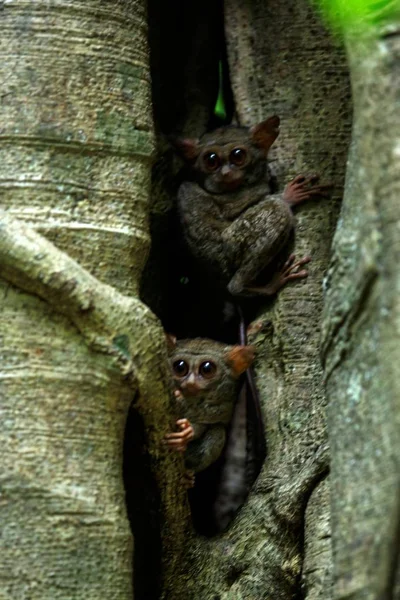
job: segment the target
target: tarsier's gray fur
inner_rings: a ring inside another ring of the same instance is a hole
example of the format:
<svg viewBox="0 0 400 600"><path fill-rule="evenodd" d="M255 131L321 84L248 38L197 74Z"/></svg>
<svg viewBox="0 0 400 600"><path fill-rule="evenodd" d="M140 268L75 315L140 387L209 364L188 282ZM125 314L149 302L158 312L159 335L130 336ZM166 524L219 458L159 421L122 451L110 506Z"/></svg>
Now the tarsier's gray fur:
<svg viewBox="0 0 400 600"><path fill-rule="evenodd" d="M208 339L179 340L170 355L170 361L171 367L176 361L183 360L189 365L189 375L193 372L197 372L199 364L210 360L217 366L216 376L204 382L202 388L196 396L185 395L185 390L181 388L179 379L175 379L176 389L182 389L183 395L178 401L178 410L180 417L188 418L194 430L194 438L189 444L185 456L185 462L188 469L198 472L206 468L220 456L225 443L227 426L229 425L238 391L239 380L229 357L233 347Z"/></svg>

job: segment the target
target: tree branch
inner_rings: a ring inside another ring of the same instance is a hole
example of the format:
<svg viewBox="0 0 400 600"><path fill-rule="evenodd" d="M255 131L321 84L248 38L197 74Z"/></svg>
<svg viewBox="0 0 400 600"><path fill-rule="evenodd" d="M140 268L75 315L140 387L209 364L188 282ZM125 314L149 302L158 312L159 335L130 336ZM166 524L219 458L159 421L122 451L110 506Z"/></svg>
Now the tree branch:
<svg viewBox="0 0 400 600"><path fill-rule="evenodd" d="M122 295L112 287L100 282L71 258L31 228L23 224L0 209L0 276L22 290L36 295L44 300L56 311L64 315L73 322L91 348L109 355L117 362L124 377L128 377L134 389L139 388L138 400L135 406L143 418L148 436L148 450L154 461L154 472L160 492L164 526L163 547L165 553L164 578L172 578L189 524L189 515L185 490L179 483L183 472L182 458L166 451L162 443L165 434L173 425L173 414L170 373L167 360L165 337L159 321L147 307L136 298Z"/></svg>
<svg viewBox="0 0 400 600"><path fill-rule="evenodd" d="M120 364L124 365L123 374L133 373L133 358L137 356L139 348L136 343L136 336L132 331L139 321L144 326L155 328L160 335L160 326L157 319L146 306L136 298L124 296L110 286L102 283L71 258L34 230L15 219L0 209L0 275L11 283L23 290L37 295L48 303L58 312L64 315L73 322L92 348L118 357ZM157 335L153 341L161 352L162 336Z"/></svg>

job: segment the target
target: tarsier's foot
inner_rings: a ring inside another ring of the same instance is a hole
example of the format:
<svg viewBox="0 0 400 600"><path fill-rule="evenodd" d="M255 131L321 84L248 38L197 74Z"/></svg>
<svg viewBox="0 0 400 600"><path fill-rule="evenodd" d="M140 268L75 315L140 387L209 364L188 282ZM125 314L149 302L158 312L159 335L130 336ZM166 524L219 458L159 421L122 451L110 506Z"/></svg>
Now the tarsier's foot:
<svg viewBox="0 0 400 600"><path fill-rule="evenodd" d="M176 424L180 430L179 432L171 433L165 436L166 443L170 448L179 452L185 452L187 448L188 443L193 439L194 435L194 430L189 420L185 418L177 420Z"/></svg>
<svg viewBox="0 0 400 600"><path fill-rule="evenodd" d="M247 336L253 336L260 332L263 326L263 322L261 321L253 321L255 322L251 322L247 328Z"/></svg>
<svg viewBox="0 0 400 600"><path fill-rule="evenodd" d="M275 294L290 281L298 279L305 279L308 275L308 271L304 269L298 270L304 265L311 261L311 257L309 256L304 257L297 261L295 255L291 254L281 270L276 273L265 289L269 290L270 294Z"/></svg>
<svg viewBox="0 0 400 600"><path fill-rule="evenodd" d="M195 484L195 475L194 471L190 470L186 470L183 477L183 481L184 487L188 488L186 489L193 488Z"/></svg>
<svg viewBox="0 0 400 600"><path fill-rule="evenodd" d="M291 254L281 270L277 272L266 286L260 287L246 287L246 290L263 295L273 295L279 291L287 282L297 279L305 279L308 275L308 271L304 269L299 270L299 268L311 261L311 257L307 256L295 262L296 258L294 254Z"/></svg>
<svg viewBox="0 0 400 600"><path fill-rule="evenodd" d="M292 181L288 183L283 193L283 200L291 206L297 205L306 200L318 197L328 197L332 186L331 184L317 185L319 180L319 175L315 174L307 177L302 175L296 176Z"/></svg>

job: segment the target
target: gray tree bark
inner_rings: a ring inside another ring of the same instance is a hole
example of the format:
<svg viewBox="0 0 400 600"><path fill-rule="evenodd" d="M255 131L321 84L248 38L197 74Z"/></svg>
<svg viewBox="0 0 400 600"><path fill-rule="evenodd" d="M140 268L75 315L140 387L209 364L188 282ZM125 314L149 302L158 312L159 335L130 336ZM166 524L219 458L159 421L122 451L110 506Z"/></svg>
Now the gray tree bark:
<svg viewBox="0 0 400 600"><path fill-rule="evenodd" d="M400 12L397 4L388 2L371 8L367 22L353 23L346 33L354 102L354 124L348 164L343 208L334 240L332 258L328 274L326 302L323 324L323 348L329 405L329 436L331 445L332 523L334 562L334 598L391 599L400 597L398 565L400 546L399 394L400 384L399 356L400 310L399 225L400 167Z"/></svg>
<svg viewBox="0 0 400 600"><path fill-rule="evenodd" d="M160 498L160 510L164 527L160 533L168 560L165 572L176 567L173 555L183 536L181 524L185 511L184 491L177 486L180 460L165 453L160 441L172 425L168 371L162 330L157 320L137 298L138 280L149 249L147 208L153 143L145 2L128 1L39 1L32 3L18 0L1 5L1 152L0 279L1 504L2 537L1 541L0 596L3 600L132 598L132 537L127 519L122 474L122 452L126 415L132 400L145 425L148 453L162 468L155 477Z"/></svg>

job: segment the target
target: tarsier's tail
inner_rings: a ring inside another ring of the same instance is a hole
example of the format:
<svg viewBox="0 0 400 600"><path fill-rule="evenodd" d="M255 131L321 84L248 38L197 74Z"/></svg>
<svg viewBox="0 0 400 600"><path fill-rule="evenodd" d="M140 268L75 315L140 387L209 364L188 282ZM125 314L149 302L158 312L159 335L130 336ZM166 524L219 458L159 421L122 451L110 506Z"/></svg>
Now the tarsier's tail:
<svg viewBox="0 0 400 600"><path fill-rule="evenodd" d="M219 531L224 530L229 524L246 499L251 487L260 471L266 456L266 446L263 421L258 393L255 383L253 372L251 368L244 373L228 435L224 454L225 458L213 510L216 525ZM241 345L247 345L246 324L241 307L237 306L237 310L239 317L239 340Z"/></svg>
<svg viewBox="0 0 400 600"><path fill-rule="evenodd" d="M245 390L247 413L247 460L246 471L247 481L250 489L258 475L264 462L266 455L266 443L264 421L261 406L260 399L256 385L253 367L251 366L245 373L246 377L244 385ZM239 317L239 337L241 345L247 345L247 326L241 306L238 303L237 310Z"/></svg>

